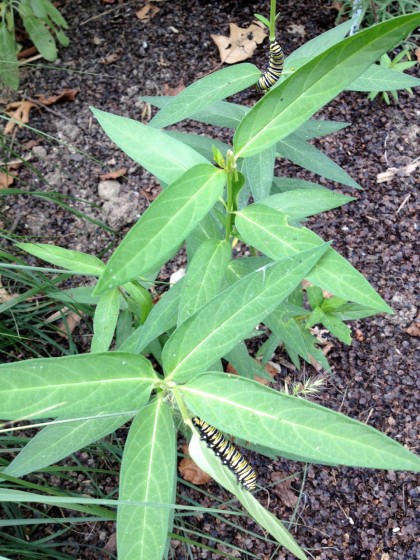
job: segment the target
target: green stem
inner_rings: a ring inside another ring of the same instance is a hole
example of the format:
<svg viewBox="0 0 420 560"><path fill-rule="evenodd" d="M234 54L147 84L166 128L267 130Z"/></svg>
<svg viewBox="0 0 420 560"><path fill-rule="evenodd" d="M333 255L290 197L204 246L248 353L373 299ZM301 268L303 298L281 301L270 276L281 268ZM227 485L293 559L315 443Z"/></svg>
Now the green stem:
<svg viewBox="0 0 420 560"><path fill-rule="evenodd" d="M232 228L233 220L233 213L232 215L233 207L233 172L231 171L227 173L227 206L226 225L226 229L225 240L228 241L230 237Z"/></svg>
<svg viewBox="0 0 420 560"><path fill-rule="evenodd" d="M270 3L270 21L269 38L270 42L274 41L276 37L275 27L276 21L276 0L271 0Z"/></svg>
<svg viewBox="0 0 420 560"><path fill-rule="evenodd" d="M176 386L175 385L172 389L173 394L184 422L189 425L192 426L191 420L190 420L188 412L181 395L180 394Z"/></svg>

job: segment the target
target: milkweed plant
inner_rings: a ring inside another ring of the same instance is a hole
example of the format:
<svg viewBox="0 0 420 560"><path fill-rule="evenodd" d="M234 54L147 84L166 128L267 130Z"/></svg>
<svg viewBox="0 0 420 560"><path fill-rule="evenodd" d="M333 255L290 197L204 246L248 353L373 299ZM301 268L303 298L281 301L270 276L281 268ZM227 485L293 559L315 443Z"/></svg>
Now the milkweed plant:
<svg viewBox="0 0 420 560"><path fill-rule="evenodd" d="M260 487L257 473L241 478L239 460L225 459L228 452L216 438L220 433L233 437L243 447L271 458L277 456L310 463L382 469L420 471L420 460L412 452L370 426L302 398L277 391L255 380L264 368L251 358L244 341L257 336L262 323L270 334L261 353L270 355L281 342L294 364L316 360L328 371L329 366L309 327L322 325L341 341L350 345L351 334L347 321L393 311L360 273L326 241L304 226L305 218L349 203L353 198L308 181L273 175L276 157L285 157L318 174L349 187L360 187L347 173L307 141L337 131L347 124L315 119L314 114L344 90L380 91L398 89L399 74L374 63L420 24L420 14L410 14L386 21L347 38L351 21L342 24L305 44L285 58L283 74L252 108L224 100L258 82L262 72L252 64L244 63L220 70L193 83L174 97L143 97L160 110L148 124L92 108L94 115L109 139L157 178L163 189L105 263L91 255L46 244L18 243L18 247L68 273L92 277L93 286L71 289L71 297L95 305L91 350L86 354L24 360L0 365L0 417L6 421L59 419L46 424L3 471L9 480L45 468L132 421L122 459L117 507L117 542L119 559L159 560L167 555L177 506L177 430L190 439L189 452L194 461L235 497L262 528L299 559L308 557L282 523L258 501ZM185 276L153 303L150 289L161 267L185 245L188 263ZM185 118L232 130L230 146L217 139L167 129ZM2 488L0 500L38 501L41 495ZM230 362L238 374L224 373L221 360ZM238 242L243 249L239 258L233 249ZM62 289L57 296L63 300L69 293ZM273 12L268 23L273 31ZM42 496L44 502L55 498Z"/></svg>

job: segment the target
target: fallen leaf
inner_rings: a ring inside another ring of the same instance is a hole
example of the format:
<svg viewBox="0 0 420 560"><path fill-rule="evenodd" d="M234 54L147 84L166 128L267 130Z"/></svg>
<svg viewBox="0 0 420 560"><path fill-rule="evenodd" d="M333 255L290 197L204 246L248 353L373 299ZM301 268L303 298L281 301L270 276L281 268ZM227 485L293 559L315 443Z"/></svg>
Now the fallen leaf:
<svg viewBox="0 0 420 560"><path fill-rule="evenodd" d="M273 362L268 362L265 367L266 372L273 378L280 372L280 367ZM238 375L238 373L231 363L228 363L226 367L226 373L231 374ZM267 379L258 376L254 376L254 379L264 385L269 385L270 381ZM253 360L260 365L262 364L257 360Z"/></svg>
<svg viewBox="0 0 420 560"><path fill-rule="evenodd" d="M68 334L73 332L83 318L83 313L71 311L66 307L56 312L44 319L44 323L51 323L57 320L57 319L61 319L57 324L57 334L66 339L68 339ZM62 318L64 314L64 320Z"/></svg>
<svg viewBox="0 0 420 560"><path fill-rule="evenodd" d="M192 459L188 458L183 458L180 462L179 467L179 471L183 479L197 485L204 485L210 483L211 477L198 466Z"/></svg>
<svg viewBox="0 0 420 560"><path fill-rule="evenodd" d="M74 101L76 97L79 92L79 89L64 89L61 93L47 97L40 95L37 98L38 102L44 105L48 106L56 103L60 101Z"/></svg>
<svg viewBox="0 0 420 560"><path fill-rule="evenodd" d="M116 534L115 532L110 535L110 536L108 540L102 550L104 550L113 554L115 554L117 550L117 541Z"/></svg>
<svg viewBox="0 0 420 560"><path fill-rule="evenodd" d="M153 4L149 3L135 13L138 19L144 22L149 22L160 10L160 8L159 8Z"/></svg>
<svg viewBox="0 0 420 560"><path fill-rule="evenodd" d="M416 49L414 53L416 57L418 62L420 63L420 47Z"/></svg>
<svg viewBox="0 0 420 560"><path fill-rule="evenodd" d="M331 4L330 9L333 9L337 11L339 13L343 6L343 3L338 1L336 1Z"/></svg>
<svg viewBox="0 0 420 560"><path fill-rule="evenodd" d="M116 51L100 59L101 63L106 65L111 64L119 60L122 56L123 52L122 48L117 48Z"/></svg>
<svg viewBox="0 0 420 560"><path fill-rule="evenodd" d="M122 168L115 171L106 173L98 177L102 180L115 179L122 176L126 175L127 171L127 169L126 168Z"/></svg>
<svg viewBox="0 0 420 560"><path fill-rule="evenodd" d="M16 176L17 175L0 172L0 189L4 189L9 187L13 184L14 180ZM0 299L1 301L1 297L0 295Z"/></svg>
<svg viewBox="0 0 420 560"><path fill-rule="evenodd" d="M0 303L4 303L9 301L13 299L19 295L17 294L10 294L3 286L1 280L1 276L0 279Z"/></svg>
<svg viewBox="0 0 420 560"><path fill-rule="evenodd" d="M302 38L304 38L306 35L306 31L304 26L299 24L292 24L287 27L287 31L288 31L293 34L300 36Z"/></svg>
<svg viewBox="0 0 420 560"><path fill-rule="evenodd" d="M415 320L405 331L405 332L411 336L415 337L419 337L420 335L420 318Z"/></svg>
<svg viewBox="0 0 420 560"><path fill-rule="evenodd" d="M12 119L5 125L4 134L10 134L14 130L16 126L20 127L24 124L27 124L29 121L29 117L30 109L37 106L36 104L29 101L22 100L22 101L13 102L7 105L5 111Z"/></svg>
<svg viewBox="0 0 420 560"><path fill-rule="evenodd" d="M34 55L39 52L35 46L32 46L20 52L17 55L18 60L21 60L30 57Z"/></svg>
<svg viewBox="0 0 420 560"><path fill-rule="evenodd" d="M172 88L166 83L164 85L164 95L167 96L174 96L184 89L185 89L185 85L183 80L182 78L176 87Z"/></svg>
<svg viewBox="0 0 420 560"><path fill-rule="evenodd" d="M288 479L286 474L281 472L273 472L270 477L273 482L276 483L272 488L272 490L283 502L287 506L293 509L296 505L298 501L298 496L291 489L291 485L292 481L289 477Z"/></svg>
<svg viewBox="0 0 420 560"><path fill-rule="evenodd" d="M259 22L251 24L248 28L240 28L234 23L229 24L230 30L229 37L211 34L211 37L218 48L221 61L223 63L231 64L248 59L252 56L258 44L262 43L267 36L265 27Z"/></svg>

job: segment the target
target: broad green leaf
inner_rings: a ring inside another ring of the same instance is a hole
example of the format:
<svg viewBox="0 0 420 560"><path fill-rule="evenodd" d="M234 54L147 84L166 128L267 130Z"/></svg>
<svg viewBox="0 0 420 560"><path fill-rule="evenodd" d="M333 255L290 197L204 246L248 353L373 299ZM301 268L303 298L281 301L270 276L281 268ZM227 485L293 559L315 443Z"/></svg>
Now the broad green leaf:
<svg viewBox="0 0 420 560"><path fill-rule="evenodd" d="M182 91L171 100L152 120L150 124L157 128L162 128L180 121L190 116L209 105L215 102L226 98L244 89L257 82L261 74L260 70L254 65L247 63L243 63L217 71L195 82Z"/></svg>
<svg viewBox="0 0 420 560"><path fill-rule="evenodd" d="M161 181L169 184L176 180L188 169L198 164L208 162L203 156L188 146L171 137L163 131L158 130L134 120L91 108L94 115L109 138L132 159L141 165Z"/></svg>
<svg viewBox="0 0 420 560"><path fill-rule="evenodd" d="M129 294L128 305L129 307L139 320L142 325L153 308L153 302L151 294L146 288L139 283L135 282L129 282L124 285L124 290Z"/></svg>
<svg viewBox="0 0 420 560"><path fill-rule="evenodd" d="M65 415L74 416L96 415L100 413L119 413L136 410L146 404L154 383L157 378L149 361L142 356L125 353L115 352L104 354L89 354L68 356L57 358L33 359L0 365L0 418L7 420L30 418L48 418Z"/></svg>
<svg viewBox="0 0 420 560"><path fill-rule="evenodd" d="M48 28L43 21L38 18L30 16L25 17L22 13L22 18L24 26L30 37L37 49L44 58L49 61L55 61L57 57L57 51L54 39Z"/></svg>
<svg viewBox="0 0 420 560"><path fill-rule="evenodd" d="M215 126L230 128L236 128L243 117L250 109L248 107L237 104L224 101L218 101L189 116L193 120L194 120ZM159 108L166 107L172 100L174 96L142 96L141 99Z"/></svg>
<svg viewBox="0 0 420 560"><path fill-rule="evenodd" d="M59 11L55 7L51 1L47 0L42 0L43 7L49 18L58 26L60 26L67 30L68 26L66 21Z"/></svg>
<svg viewBox="0 0 420 560"><path fill-rule="evenodd" d="M322 53L345 38L352 25L351 20L348 20L339 25L334 27L311 40L305 43L286 58L284 67L285 71L300 67L302 65L302 61L307 61Z"/></svg>
<svg viewBox="0 0 420 560"><path fill-rule="evenodd" d="M105 268L105 264L101 260L94 256L74 250L70 250L60 247L48 244L20 243L14 244L24 251L54 265L58 266L77 274L85 275L100 276Z"/></svg>
<svg viewBox="0 0 420 560"><path fill-rule="evenodd" d="M420 86L420 79L402 72L376 64L374 64L353 81L346 89L353 91L361 91L370 92L379 91L396 90Z"/></svg>
<svg viewBox="0 0 420 560"><path fill-rule="evenodd" d="M303 457L312 462L328 462L350 466L386 469L420 471L420 459L403 446L373 428L339 413L305 400L280 393L257 382L234 375L215 373L208 373L197 377L178 388L183 395L187 405L193 413L223 431L250 442L259 443L277 450L294 453Z"/></svg>
<svg viewBox="0 0 420 560"><path fill-rule="evenodd" d="M273 178L276 153L276 146L271 146L271 147L251 157L244 160L244 166L242 170L246 177L247 183L253 196L255 202L267 197L270 193Z"/></svg>
<svg viewBox="0 0 420 560"><path fill-rule="evenodd" d="M332 209L339 207L354 200L354 197L347 196L324 189L317 190L313 189L309 190L303 189L276 194L259 201L259 203L279 211L286 215L292 220L299 220Z"/></svg>
<svg viewBox="0 0 420 560"><path fill-rule="evenodd" d="M337 164L314 146L296 134L292 134L277 143L277 151L280 156L287 159L300 166L328 179L356 188L360 188L357 182L353 180L349 174Z"/></svg>
<svg viewBox="0 0 420 560"><path fill-rule="evenodd" d="M225 360L232 365L239 375L253 379L257 376L262 377L264 376L264 368L260 363L249 355L245 342L242 342L237 345L224 356Z"/></svg>
<svg viewBox="0 0 420 560"><path fill-rule="evenodd" d="M188 260L191 260L193 256L203 242L209 239L218 239L220 240L224 238L225 233L215 215L214 208L199 223L189 235L186 240L186 245Z"/></svg>
<svg viewBox="0 0 420 560"><path fill-rule="evenodd" d="M226 289L181 325L171 336L164 348L162 356L165 372L168 377L179 382L185 381L195 374L203 371L217 359L223 356L238 344L240 340L248 336L252 329L280 303L304 278L326 250L326 245L310 251L301 253L292 258L270 264L251 273Z"/></svg>
<svg viewBox="0 0 420 560"><path fill-rule="evenodd" d="M317 306L312 312L308 318L305 325L307 329L317 324L321 324L325 326L331 334L345 344L350 345L351 343L351 330L344 322L328 313L326 313Z"/></svg>
<svg viewBox="0 0 420 560"><path fill-rule="evenodd" d="M237 128L234 138L234 151L237 157L249 157L267 148L292 133L316 112L347 87L355 78L361 74L383 53L390 50L397 44L413 29L420 24L420 13L398 17L376 25L345 39L319 55L313 60L302 67L276 87L271 89L247 114Z"/></svg>
<svg viewBox="0 0 420 560"><path fill-rule="evenodd" d="M205 157L207 160L212 161L213 157L212 147L216 146L224 155L230 147L219 140L206 136L176 131L165 131L165 133L189 146Z"/></svg>
<svg viewBox="0 0 420 560"><path fill-rule="evenodd" d="M163 294L159 300L153 307L145 323L136 329L124 342L121 346L119 350L126 352L140 353L154 340L164 333L169 331L176 325L181 294L183 278L169 290Z"/></svg>
<svg viewBox="0 0 420 560"><path fill-rule="evenodd" d="M94 334L91 343L91 352L94 353L107 352L111 344L117 323L120 307L121 294L118 288L115 288L102 294L102 295L96 307L94 316L93 327Z"/></svg>
<svg viewBox="0 0 420 560"><path fill-rule="evenodd" d="M285 177L274 177L271 192L272 194L281 193L303 189L309 190L311 189L320 190L324 190L328 191L329 189L319 184L313 182L300 179Z"/></svg>
<svg viewBox="0 0 420 560"><path fill-rule="evenodd" d="M139 276L143 276L161 267L174 254L185 239L194 228L204 217L222 194L225 181L225 173L208 164L198 165L187 171L158 196L155 200L125 237L120 245L111 257L97 285L96 294L122 284Z"/></svg>
<svg viewBox="0 0 420 560"><path fill-rule="evenodd" d="M306 228L299 228L288 225L286 217L276 210L258 204L254 204L237 213L235 224L243 240L248 244L255 247L269 257L275 260L301 251L320 246L324 243L322 239L314 233ZM306 276L307 280L339 297L374 308L379 312L393 313L391 309L376 292L365 278L343 257L330 247L314 268Z"/></svg>
<svg viewBox="0 0 420 560"><path fill-rule="evenodd" d="M4 469L2 473L17 477L21 477L44 468L57 462L77 451L113 432L132 418L130 414L107 417L97 417L81 419L61 418L43 428L36 436L32 438L9 465Z"/></svg>
<svg viewBox="0 0 420 560"><path fill-rule="evenodd" d="M7 29L6 22L0 20L0 84L3 84L13 90L17 90L19 86L19 72L17 56L17 47L13 33Z"/></svg>
<svg viewBox="0 0 420 560"><path fill-rule="evenodd" d="M140 411L131 426L125 447L121 468L119 498L125 502L119 505L117 519L117 540L119 560L143 559L148 560L162 560L172 526L173 518L173 508L176 486L176 437L171 411L162 399L158 399L153 403ZM129 502L142 502L150 505L136 505Z"/></svg>
<svg viewBox="0 0 420 560"><path fill-rule="evenodd" d="M351 125L349 123L324 120L310 119L298 128L293 134L296 135L306 140L310 139L324 136L335 133Z"/></svg>
<svg viewBox="0 0 420 560"><path fill-rule="evenodd" d="M82 287L71 288L67 290L58 291L52 292L48 292L48 297L54 299L67 303L74 304L97 305L97 304L101 296L93 296L94 286L80 286Z"/></svg>
<svg viewBox="0 0 420 560"><path fill-rule="evenodd" d="M194 255L193 259L189 265L183 282L178 317L178 326L182 323L204 305L218 293L226 272L226 268L231 258L231 246L229 242L216 239L210 239L202 244Z"/></svg>
<svg viewBox="0 0 420 560"><path fill-rule="evenodd" d="M243 488L237 481L234 475L208 447L200 439L195 429L189 447L189 452L195 463L215 480L238 498L241 504L256 521L283 546L301 560L306 560L307 558L292 536L286 529L281 522L277 519L258 502L251 493Z"/></svg>

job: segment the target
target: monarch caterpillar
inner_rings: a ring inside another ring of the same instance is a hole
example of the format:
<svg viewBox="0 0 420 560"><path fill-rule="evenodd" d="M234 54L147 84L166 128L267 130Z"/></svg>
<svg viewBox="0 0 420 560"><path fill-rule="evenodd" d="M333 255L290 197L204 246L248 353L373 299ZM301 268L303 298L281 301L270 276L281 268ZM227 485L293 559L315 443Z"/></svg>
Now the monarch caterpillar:
<svg viewBox="0 0 420 560"><path fill-rule="evenodd" d="M257 91L262 92L272 87L279 78L282 72L284 63L284 55L281 47L276 40L270 42L270 52L269 65L267 69L264 73L259 79L256 85Z"/></svg>
<svg viewBox="0 0 420 560"><path fill-rule="evenodd" d="M227 465L237 478L240 483L249 491L256 489L256 480L257 476L255 471L234 445L227 441L217 429L198 417L193 417L192 422L199 431L201 439L205 441L209 448L213 449L216 455L220 457L223 464Z"/></svg>

